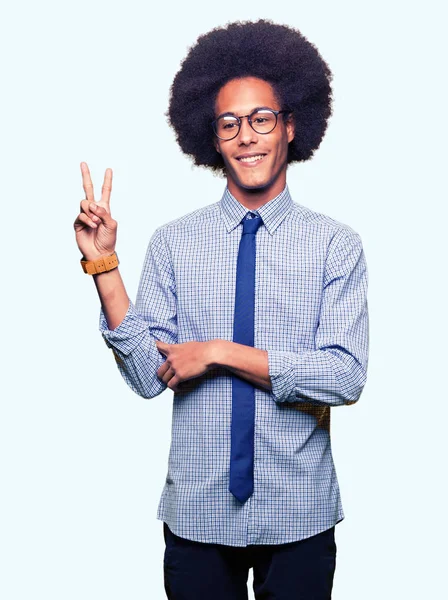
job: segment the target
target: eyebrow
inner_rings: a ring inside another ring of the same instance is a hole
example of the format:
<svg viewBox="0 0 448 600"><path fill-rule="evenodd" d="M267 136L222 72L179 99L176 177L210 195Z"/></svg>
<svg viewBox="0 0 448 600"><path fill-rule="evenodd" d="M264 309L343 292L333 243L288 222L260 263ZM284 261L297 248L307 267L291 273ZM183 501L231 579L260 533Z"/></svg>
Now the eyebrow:
<svg viewBox="0 0 448 600"><path fill-rule="evenodd" d="M254 108L248 113L249 115L253 113L253 112L257 110L264 109L277 110L272 108L268 106L258 106ZM227 111L220 114L215 118L217 119L221 118L220 117L229 115L234 116L239 116L235 113L230 111Z"/></svg>

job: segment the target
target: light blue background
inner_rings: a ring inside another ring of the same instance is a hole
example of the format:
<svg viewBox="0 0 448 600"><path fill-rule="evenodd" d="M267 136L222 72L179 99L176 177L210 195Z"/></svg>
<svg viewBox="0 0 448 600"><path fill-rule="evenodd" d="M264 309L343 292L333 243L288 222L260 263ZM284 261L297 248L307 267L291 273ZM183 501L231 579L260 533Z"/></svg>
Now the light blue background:
<svg viewBox="0 0 448 600"><path fill-rule="evenodd" d="M98 331L99 302L92 279L82 273L73 228L83 194L79 163L88 162L98 195L107 166L114 170L111 212L119 224L117 249L128 294L134 299L148 241L156 226L220 199L226 181L195 167L180 153L164 117L170 83L196 36L231 20L267 18L296 27L317 47L334 72L334 112L326 137L312 161L288 169L288 181L293 200L352 226L362 237L368 265L371 348L368 382L358 405L332 410L332 445L346 519L335 528L338 551L333 600L382 600L440 598L445 587L446 553L446 322L446 169L447 155L446 12L442 1L309 2L192 2L185 4L99 1L33 2L28 0L3 9L0 21L2 68L1 181L2 201L2 357L0 441L1 472L0 595L6 600L164 599L162 563L164 547L161 522L155 516L166 473L170 439L172 391L147 401L137 396L124 383ZM169 202L160 198L167 183L171 186Z"/></svg>

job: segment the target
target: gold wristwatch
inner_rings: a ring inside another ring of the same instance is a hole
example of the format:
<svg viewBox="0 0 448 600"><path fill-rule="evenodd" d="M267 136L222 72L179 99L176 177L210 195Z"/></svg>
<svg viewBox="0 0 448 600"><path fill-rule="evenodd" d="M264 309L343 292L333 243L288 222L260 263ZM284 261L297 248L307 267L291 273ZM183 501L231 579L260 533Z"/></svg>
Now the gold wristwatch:
<svg viewBox="0 0 448 600"><path fill-rule="evenodd" d="M116 252L115 252L110 255L102 256L95 260L86 260L83 256L81 260L80 260L83 271L87 274L92 275L112 270L119 265L119 261Z"/></svg>

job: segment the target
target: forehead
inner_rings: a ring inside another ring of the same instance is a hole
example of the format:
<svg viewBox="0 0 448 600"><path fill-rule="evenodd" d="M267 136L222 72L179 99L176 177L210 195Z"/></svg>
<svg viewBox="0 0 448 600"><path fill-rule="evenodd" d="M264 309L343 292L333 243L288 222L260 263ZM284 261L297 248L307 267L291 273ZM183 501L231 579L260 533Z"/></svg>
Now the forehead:
<svg viewBox="0 0 448 600"><path fill-rule="evenodd" d="M247 114L256 107L267 106L276 109L280 108L276 99L273 88L267 81L253 77L247 77L232 80L226 83L219 91L216 99L215 108L215 113L218 115L224 112L232 112L236 114Z"/></svg>

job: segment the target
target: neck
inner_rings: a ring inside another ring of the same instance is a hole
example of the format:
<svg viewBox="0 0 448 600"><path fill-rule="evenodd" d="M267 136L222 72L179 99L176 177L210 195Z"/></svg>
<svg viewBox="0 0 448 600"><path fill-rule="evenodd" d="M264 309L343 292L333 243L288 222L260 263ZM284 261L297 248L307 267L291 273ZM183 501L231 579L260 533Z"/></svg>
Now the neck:
<svg viewBox="0 0 448 600"><path fill-rule="evenodd" d="M235 184L233 180L227 179L227 186L233 197L250 210L256 210L280 194L286 186L286 176L262 188L255 188L251 189L243 188Z"/></svg>

